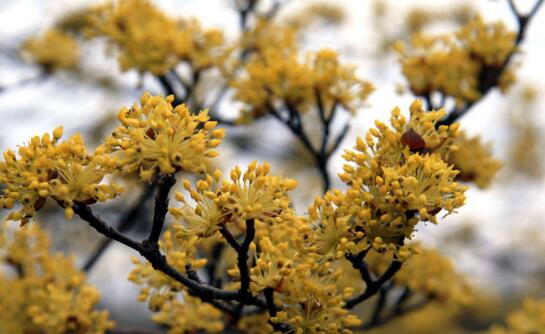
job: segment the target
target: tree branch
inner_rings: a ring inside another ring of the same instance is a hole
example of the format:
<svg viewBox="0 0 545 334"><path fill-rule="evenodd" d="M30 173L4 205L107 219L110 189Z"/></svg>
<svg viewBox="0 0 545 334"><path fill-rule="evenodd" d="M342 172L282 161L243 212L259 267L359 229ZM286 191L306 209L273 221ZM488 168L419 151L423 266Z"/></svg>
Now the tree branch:
<svg viewBox="0 0 545 334"><path fill-rule="evenodd" d="M391 263L387 270L376 280L370 281L365 290L359 295L353 298L346 301L345 308L350 309L354 307L360 303L370 298L378 292L379 292L380 288L385 284L401 269L402 263L394 258Z"/></svg>
<svg viewBox="0 0 545 334"><path fill-rule="evenodd" d="M174 185L176 181L174 175L169 174L165 175L160 175L157 185L157 191L155 201L155 206L152 227L148 239L144 242L153 247L158 247L158 241L160 237L168 210L169 197L168 196L171 189Z"/></svg>
<svg viewBox="0 0 545 334"><path fill-rule="evenodd" d="M148 199L151 197L155 189L155 184L146 184L143 192L140 197L127 212L122 215L118 224L117 223L117 228L120 232L124 233L128 231L140 221L139 217L140 213ZM82 268L86 273L91 270L105 252L111 243L113 239L106 238L101 241L99 245L93 253L85 262Z"/></svg>
<svg viewBox="0 0 545 334"><path fill-rule="evenodd" d="M244 301L248 299L251 295L251 293L249 288L250 284L250 274L248 265L249 253L249 249L250 245L254 239L256 231L255 228L255 219L250 219L246 221L246 235L244 240L241 246L237 257L241 280L240 292L241 298Z"/></svg>
<svg viewBox="0 0 545 334"><path fill-rule="evenodd" d="M237 291L232 291L222 290L205 284L201 284L183 275L167 263L165 258L157 247L149 243L142 243L134 240L124 235L114 228L106 223L98 217L94 215L92 211L87 205L76 203L73 208L75 213L99 233L107 237L119 242L141 254L145 259L149 261L153 268L162 272L173 279L184 285L203 301L207 302L213 299L222 300L237 300L239 295Z"/></svg>
<svg viewBox="0 0 545 334"><path fill-rule="evenodd" d="M387 286L383 286L380 290L379 293L372 315L369 321L364 327L366 328L370 328L377 324L381 321L381 317L382 313L383 312L386 305L386 303L389 291L390 291L391 287Z"/></svg>

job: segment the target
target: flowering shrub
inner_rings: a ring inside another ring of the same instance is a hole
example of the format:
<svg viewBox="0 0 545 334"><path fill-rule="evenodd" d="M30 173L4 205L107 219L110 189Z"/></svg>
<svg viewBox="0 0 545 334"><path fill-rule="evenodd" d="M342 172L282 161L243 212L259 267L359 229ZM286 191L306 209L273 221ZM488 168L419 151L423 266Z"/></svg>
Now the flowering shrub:
<svg viewBox="0 0 545 334"><path fill-rule="evenodd" d="M260 0L234 1L240 20L240 39L230 42L219 30L207 29L197 19L174 19L146 0L121 0L103 4L76 15L85 22L79 32L86 38L104 38L122 70L154 77L164 90L164 95L143 94L139 103L119 109L116 127L92 150L77 133L62 141L63 127L33 138L15 150L6 150L0 165L0 208L8 211L7 219L27 225L16 231L6 225L2 227L0 259L14 275L0 274L0 330L24 334L98 334L114 328L106 313L94 310L100 296L68 257L49 254L47 238L36 221L48 202L62 208L66 218L86 222L93 230L141 255L132 259L134 266L127 279L139 287L138 301L146 302L154 321L170 333L351 333L378 327L397 317L431 303L467 306L472 300L470 283L442 253L414 241L423 225L443 224L466 203L466 191L471 183L486 189L501 166L478 137L469 138L456 121L494 87L504 91L515 79L510 60L517 51L529 19L536 13L541 1L525 16L510 3L519 21L519 31L511 32L501 23L488 24L477 16L452 34L428 37L419 28L409 43L397 47L402 71L415 98L407 113L396 107L391 110L389 125L377 120L365 135L355 137L355 146L342 152L343 169L338 175L342 189L332 188L328 164L348 132L352 117L364 107L375 86L359 77L354 66L344 64L337 53L329 48L303 54L297 37L317 16L334 23L342 22L344 13L326 5L309 7L304 22L280 24L274 21L279 4L265 10ZM292 194L299 182L272 170L270 163L253 161L245 167L234 166L226 176L213 165L229 135L228 126L247 126L269 116L287 128L304 147L321 177L324 191L304 213L297 212ZM73 69L78 59L75 39L56 27L40 38L28 41L23 48L38 65L49 71ZM147 185L141 199L123 216L118 228L98 216L97 201L109 205L123 197L123 183L131 176ZM524 333L545 331L539 320L540 304L531 302L508 320L506 332ZM140 241L127 234L127 226L137 219L151 194L155 193L153 213L146 238ZM226 120L217 109L226 91L241 105L238 117ZM214 86L200 74L213 71L223 85L213 100L198 88ZM340 113L345 113L345 126L338 127ZM504 333L503 329L493 329L491 333ZM318 121L309 127L311 117Z"/></svg>

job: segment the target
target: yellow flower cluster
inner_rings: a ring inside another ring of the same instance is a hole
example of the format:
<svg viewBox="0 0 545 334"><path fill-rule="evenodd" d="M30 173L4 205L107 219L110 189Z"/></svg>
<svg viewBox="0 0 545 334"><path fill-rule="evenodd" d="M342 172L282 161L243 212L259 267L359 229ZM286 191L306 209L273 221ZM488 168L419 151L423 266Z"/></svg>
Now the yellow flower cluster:
<svg viewBox="0 0 545 334"><path fill-rule="evenodd" d="M281 221L290 204L287 193L296 187L296 181L291 179L284 179L270 174L270 167L267 162L260 166L254 160L243 174L238 166L231 170L231 181L223 179L220 170L197 182L196 189L192 188L188 180L184 180L184 186L196 204L194 207L189 204L181 193L176 194L177 199L184 204L182 208L171 208L170 212L180 224L174 227L179 230L180 235L204 237L210 237L223 226L229 225L235 228L242 228L247 220L253 219L270 224Z"/></svg>
<svg viewBox="0 0 545 334"><path fill-rule="evenodd" d="M84 274L75 268L72 259L59 254L49 254L49 242L45 233L39 229L38 225L34 224L20 229L13 233L4 225L2 229L3 238L0 238L0 253L2 264L14 269L12 275L8 272L0 272L0 332L14 334L66 334L70 333L79 334L100 334L113 327L113 322L108 319L108 312L94 310L100 298L99 292L92 286L86 283Z"/></svg>
<svg viewBox="0 0 545 334"><path fill-rule="evenodd" d="M4 151L4 161L0 163L0 182L6 185L0 198L0 208L12 209L17 202L23 206L20 210L9 214L7 219L26 223L45 203L47 197L51 197L66 207L65 215L70 219L73 214L72 205L77 202L89 204L98 201L104 202L117 196L123 190L117 184L101 184L104 176L113 172L118 166L118 160L98 151L93 154L88 153L80 133L75 135L64 141L58 142L63 133L62 127L57 127L51 135L47 133L41 137L37 136L33 137L27 145L19 147L18 154L10 150Z"/></svg>
<svg viewBox="0 0 545 334"><path fill-rule="evenodd" d="M360 324L359 320L343 308L345 299L351 295L352 289L348 287L339 292L336 283L342 271L332 269L330 261L323 261L314 244L315 233L306 218L295 215L287 195L296 185L294 181L271 175L268 164L259 165L253 161L244 173L237 167L231 170L231 180L223 180L219 171L197 182L193 189L187 180L183 182L195 205L191 205L180 192L175 197L184 204L181 208L169 208L175 219L172 229L165 234L160 244L169 263L182 272L186 272L187 265L197 271L208 262L197 255L209 252L209 241L222 242L230 247L228 242L218 230L227 227L235 240L246 233L245 221L255 220L255 237L249 248L250 266L250 290L253 296L260 297L268 291L272 292L279 311L275 316L250 315L242 317L237 326L241 329L251 327L260 329L262 333L273 333L269 320L293 326L295 333L349 333L348 328ZM130 276L130 280L142 286L140 300L149 300L150 309L159 312L156 321L174 326L189 326L189 322L170 312L180 307L191 308L180 312L195 314L208 311L208 318L191 319L191 324L204 328L201 319L211 326L216 326L214 309L204 310L200 302L194 300L187 306L177 305L176 297L183 289L180 284L153 270L150 264L145 264L135 261L137 266ZM223 286L229 289L240 289L240 272L232 252L224 251L219 261L223 266L215 274L223 275ZM219 326L209 330L221 330ZM196 310L194 303L200 305Z"/></svg>
<svg viewBox="0 0 545 334"><path fill-rule="evenodd" d="M192 297L186 293L181 293L181 299L168 302L160 301L160 310L157 314L153 315L152 320L161 325L169 327L168 334L176 334L202 332L207 333L222 333L224 328L224 323L222 319L222 312L210 305L202 303L198 298Z"/></svg>
<svg viewBox="0 0 545 334"><path fill-rule="evenodd" d="M96 150L103 152L109 152L119 157L121 165L126 172L140 171L140 175L144 180L151 181L154 174L158 171L163 174L171 174L181 169L197 172L204 172L206 168L206 158L216 157L219 153L213 149L220 144L224 134L224 129L216 129L217 122L209 120L208 112L205 110L193 116L185 105L180 105L175 108L172 106L173 96L163 97L144 94L141 99L141 107L136 104L130 109L124 108L119 112L118 119L121 123L105 141L103 145Z"/></svg>
<svg viewBox="0 0 545 334"><path fill-rule="evenodd" d="M178 30L178 34L174 45L177 58L182 61L188 63L194 71L200 71L214 67L221 67L229 52L224 46L225 40L221 30L213 29L204 29L197 19L179 20L177 24Z"/></svg>
<svg viewBox="0 0 545 334"><path fill-rule="evenodd" d="M197 20L183 20L178 22L164 13L147 0L119 0L101 6L93 10L88 17L90 27L86 31L89 37L105 36L110 44L116 47L121 68L125 71L135 69L142 73L148 71L156 75L165 73L181 61L185 61L198 70L205 69L220 63L223 57L223 36L220 30L204 30Z"/></svg>
<svg viewBox="0 0 545 334"><path fill-rule="evenodd" d="M343 8L337 4L321 2L323 3L311 3L297 12L297 13L287 19L289 25L299 30L310 26L316 22L321 22L332 25L338 25L342 23L346 20L346 14Z"/></svg>
<svg viewBox="0 0 545 334"><path fill-rule="evenodd" d="M274 293L274 302L280 311L274 316L269 319L274 323L288 324L294 328L294 333L350 333L349 328L359 325L361 321L356 317L343 308L344 302L354 291L351 287L340 288L336 285L343 272L332 267L331 262L323 260L323 256L317 252L314 242L316 235L306 219L291 214L291 218L286 218L273 225L261 224L257 225L256 240L252 250L255 255L255 264L250 271L250 288L252 292L256 296L268 289ZM231 276L239 277L240 273L236 267L228 271ZM260 327L266 329L266 318L253 319L254 322L263 321Z"/></svg>
<svg viewBox="0 0 545 334"><path fill-rule="evenodd" d="M349 219L337 220L344 230L348 230L348 241L356 242L358 252L370 245L383 252L387 248L397 248L401 237L411 238L415 225L420 221L437 222L437 214L445 209L448 215L464 204L466 188L454 181L458 172L445 162L450 152L457 148L452 144L458 133L458 125L436 127L436 123L444 117L444 110L425 112L422 107L421 100L417 100L410 106L410 118L408 122L397 107L392 112L391 121L392 129L380 122L375 122L377 129L371 128L365 139L358 138L354 151L346 150L343 156L348 163L344 167L344 172L339 175L341 179L350 186L346 193L335 192L329 197L325 197L341 212L336 214L339 219L348 215ZM317 201L315 211L321 211L324 205L322 201Z"/></svg>
<svg viewBox="0 0 545 334"><path fill-rule="evenodd" d="M409 45L402 43L396 43L396 50L399 54L403 74L406 78L412 92L419 96L426 96L435 92L454 98L459 102L472 102L480 98L480 76L482 72L489 70L496 70L500 68L510 54L515 51L515 33L510 31L501 23L485 24L481 18L477 17L458 30L455 34L431 36L419 32L414 34ZM504 91L514 82L513 70L507 69L500 78L499 87Z"/></svg>
<svg viewBox="0 0 545 334"><path fill-rule="evenodd" d="M505 327L494 326L488 333L491 334L522 334L541 333L545 332L545 302L541 300L528 299L523 302L522 308L510 314L507 318L507 323Z"/></svg>
<svg viewBox="0 0 545 334"><path fill-rule="evenodd" d="M490 145L484 145L479 137L468 138L464 132L456 139L455 143L458 149L451 154L448 161L453 165L455 169L459 171L457 178L462 181L467 181L474 182L480 188L486 188L489 186L496 174L502 168L502 163L494 159L490 151Z"/></svg>
<svg viewBox="0 0 545 334"><path fill-rule="evenodd" d="M342 273L340 270L334 271L325 265L319 266L307 262L296 267L293 274L285 278L274 302L285 306L283 310L270 320L274 322L288 323L295 328L294 333L350 333L349 328L358 326L362 323L357 317L343 308L344 302L352 293L352 288L347 288L339 294L336 283Z"/></svg>
<svg viewBox="0 0 545 334"><path fill-rule="evenodd" d="M222 313L210 305L202 303L198 298L192 297L185 292L183 285L164 274L154 269L148 261L141 262L138 258L132 258L133 262L136 266L129 275L129 281L141 286L138 300L142 302L147 301L149 309L154 313L152 319L159 324L168 326L170 334L183 333L201 330L214 333L219 332L223 329ZM196 259L198 241L196 237L178 243L171 230L167 230L159 243L160 248L166 256L166 261L178 271L182 273L186 273L186 265L190 265L193 270L199 270L207 263L206 259Z"/></svg>
<svg viewBox="0 0 545 334"><path fill-rule="evenodd" d="M33 62L43 67L46 71L51 72L57 70L67 70L75 68L79 61L80 55L79 47L77 41L71 36L52 27L40 36L31 38L24 43L23 48L23 53L28 55Z"/></svg>
<svg viewBox="0 0 545 334"><path fill-rule="evenodd" d="M432 9L428 7L414 8L409 9L405 21L405 26L409 32L416 32L421 30L425 27L437 22L448 21L452 21L458 24L465 24L471 20L475 15L474 10L469 4L463 3L458 4L452 4L452 6L442 7L436 9Z"/></svg>
<svg viewBox="0 0 545 334"><path fill-rule="evenodd" d="M295 29L282 25L274 23L270 20L262 18L257 20L256 24L252 28L245 31L241 37L240 44L240 48L249 53L263 54L265 50L269 49L274 46L275 48L294 51L297 46L297 32Z"/></svg>
<svg viewBox="0 0 545 334"><path fill-rule="evenodd" d="M417 254L413 256L405 262L400 271L393 277L392 281L395 286L400 286L408 288L414 293L419 293L435 301L466 305L471 302L471 290L469 285L461 274L457 272L451 260L443 256L435 250L422 247L419 244L411 245L415 250ZM371 252L366 259L372 271L376 273L381 273L385 271L391 263L392 257L391 252L385 255Z"/></svg>
<svg viewBox="0 0 545 334"><path fill-rule="evenodd" d="M355 76L353 67L341 65L335 52L327 49L322 50L308 56L304 62L299 61L297 53L293 51L269 47L251 59L245 67L245 75L235 80L231 84L235 91L235 98L247 106L246 114L250 114L250 118L261 116L270 112L272 108L287 108L303 113L319 103L315 98L319 97L326 110L330 110L333 105L338 105L353 113L365 100L373 90L373 85Z"/></svg>

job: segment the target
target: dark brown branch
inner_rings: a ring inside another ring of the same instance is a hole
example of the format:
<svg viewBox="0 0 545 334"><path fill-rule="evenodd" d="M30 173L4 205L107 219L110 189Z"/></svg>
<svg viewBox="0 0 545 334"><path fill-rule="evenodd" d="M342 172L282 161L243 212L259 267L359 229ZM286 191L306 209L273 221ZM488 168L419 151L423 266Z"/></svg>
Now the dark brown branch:
<svg viewBox="0 0 545 334"><path fill-rule="evenodd" d="M369 321L366 325L363 326L366 328L370 328L377 324L381 321L381 317L382 313L383 312L386 305L386 303L389 291L390 291L391 287L387 286L383 286L380 290L377 299L373 312Z"/></svg>
<svg viewBox="0 0 545 334"><path fill-rule="evenodd" d="M222 226L222 227L220 230L220 232L224 238L233 249L238 253L240 250L240 246L235 238L230 232L226 226Z"/></svg>
<svg viewBox="0 0 545 334"><path fill-rule="evenodd" d="M240 245L229 231L225 225L219 231L229 244L237 253L237 265L240 275L240 283L239 296L241 301L245 301L251 298L251 294L249 289L250 281L250 274L248 265L249 255L249 247L255 237L256 230L255 229L255 223L254 219L248 219L246 222L246 230L244 240Z"/></svg>
<svg viewBox="0 0 545 334"><path fill-rule="evenodd" d="M206 273L206 276L208 280L208 284L220 288L221 286L221 280L216 280L216 272L218 264L221 259L221 255L224 248L224 244L220 242L217 242L212 249L212 251L207 263L204 269Z"/></svg>
<svg viewBox="0 0 545 334"><path fill-rule="evenodd" d="M338 135L335 139L331 148L328 153L329 157L330 156L337 150L344 139L348 133L350 128L350 123L351 122L347 121Z"/></svg>
<svg viewBox="0 0 545 334"><path fill-rule="evenodd" d="M364 282L368 285L372 284L373 278L368 268L368 266L364 259L370 249L369 248L363 251L362 251L355 255L349 253L345 255L346 259L351 262L353 268L359 271L361 277Z"/></svg>
<svg viewBox="0 0 545 334"><path fill-rule="evenodd" d="M234 300L238 299L238 292L222 290L205 284L201 284L185 276L168 264L158 248L149 243L142 243L134 240L124 235L114 228L106 223L98 217L94 215L92 211L87 205L81 204L75 204L73 208L75 213L99 233L107 237L119 242L141 254L147 260L148 260L155 270L158 270L187 287L189 290L205 302L215 299L220 300Z"/></svg>
<svg viewBox="0 0 545 334"><path fill-rule="evenodd" d="M414 312L420 310L424 307L429 304L431 298L424 298L419 301L413 303L397 310L395 310L382 317L376 322L370 322L362 326L360 329L364 330L368 330L379 327L393 320L403 316L409 313Z"/></svg>
<svg viewBox="0 0 545 334"><path fill-rule="evenodd" d="M155 200L155 206L153 218L153 222L151 230L148 238L145 243L149 244L152 247L158 248L158 241L160 237L168 210L169 198L168 196L171 189L174 185L176 181L175 176L170 174L168 175L160 175L157 185L157 192Z"/></svg>
<svg viewBox="0 0 545 334"><path fill-rule="evenodd" d="M350 309L354 307L360 303L370 298L378 292L379 292L380 288L385 284L401 269L402 263L394 258L391 263L387 270L377 279L372 281L367 285L365 290L359 295L353 298L346 301L345 308Z"/></svg>
<svg viewBox="0 0 545 334"><path fill-rule="evenodd" d="M143 192L140 197L129 210L122 215L116 228L122 233L129 231L138 222L142 220L139 219L140 213L148 199L151 197L155 189L155 184L146 184ZM99 245L90 257L85 262L82 269L87 272L91 270L105 252L111 243L113 239L106 238L101 241Z"/></svg>
<svg viewBox="0 0 545 334"><path fill-rule="evenodd" d="M249 248L251 244L255 237L256 230L255 229L255 223L254 219L250 219L246 221L246 233L245 238L241 246L237 257L241 280L240 295L242 300L246 300L251 297L251 293L249 288L250 284L250 274L248 265L249 255Z"/></svg>
<svg viewBox="0 0 545 334"><path fill-rule="evenodd" d="M407 300L411 297L412 293L412 291L407 287L403 289L403 291L398 298L394 306L393 312L396 314L397 314L401 313L404 305Z"/></svg>
<svg viewBox="0 0 545 334"><path fill-rule="evenodd" d="M268 106L269 113L283 124L287 126L290 131L295 135L314 159L318 170L323 181L323 188L325 193L330 187L330 179L327 167L329 159L344 137L346 130L336 138L333 150L327 151L327 145L330 134L329 133L330 124L332 119L331 117L327 118L321 102L318 102L318 106L320 117L323 122L322 146L318 149L314 148L308 136L305 132L303 128L299 112L292 106L285 106L289 113L287 118L282 117L279 111L278 111L271 105ZM335 107L332 110L332 116L334 115Z"/></svg>
<svg viewBox="0 0 545 334"><path fill-rule="evenodd" d="M270 318L275 317L276 317L277 313L277 308L274 302L274 289L269 287L270 288L265 288L264 293L266 301L267 309ZM289 325L280 323L276 323L270 320L269 319L269 323L273 328L274 330L278 332L285 333L289 332L293 330Z"/></svg>
<svg viewBox="0 0 545 334"><path fill-rule="evenodd" d="M164 91L165 91L165 95L172 95L176 97L177 95L174 89L167 76L165 75L160 75L156 77Z"/></svg>

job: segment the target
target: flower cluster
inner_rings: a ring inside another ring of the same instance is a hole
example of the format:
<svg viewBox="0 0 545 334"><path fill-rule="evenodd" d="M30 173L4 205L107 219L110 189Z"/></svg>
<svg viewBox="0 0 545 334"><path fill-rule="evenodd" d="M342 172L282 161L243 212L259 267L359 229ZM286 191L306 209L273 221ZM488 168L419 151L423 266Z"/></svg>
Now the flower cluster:
<svg viewBox="0 0 545 334"><path fill-rule="evenodd" d="M89 18L90 26L88 35L93 37L98 36L105 36L111 44L117 46L119 64L124 71L134 68L141 72L149 71L155 74L164 73L174 66L176 61L173 50L177 27L175 22L146 0L123 0L105 4L93 11Z"/></svg>
<svg viewBox="0 0 545 334"><path fill-rule="evenodd" d="M521 309L514 312L507 317L507 323L505 327L495 326L487 333L494 334L520 334L541 333L545 331L545 303L541 300L526 299L524 302Z"/></svg>
<svg viewBox="0 0 545 334"><path fill-rule="evenodd" d="M508 58L515 50L515 33L510 31L501 23L485 24L481 18L477 17L469 22L452 35L429 36L419 32L414 34L409 45L398 43L395 48L399 54L403 74L406 78L412 92L419 96L428 96L434 92L438 92L446 96L455 98L458 102L472 102L480 98L481 72L500 69ZM513 83L514 77L512 70L507 68L499 79L499 87L504 91Z"/></svg>
<svg viewBox="0 0 545 334"><path fill-rule="evenodd" d="M457 179L464 181L474 182L480 188L485 188L489 186L497 172L501 169L502 163L494 159L490 151L490 145L484 145L479 137L468 138L464 132L457 138L455 143L458 149L451 154L448 161L453 164L455 169L459 171Z"/></svg>
<svg viewBox="0 0 545 334"><path fill-rule="evenodd" d="M23 53L27 55L35 63L43 67L46 71L51 72L58 70L67 70L75 68L79 61L80 55L79 47L77 41L71 36L59 30L53 28L48 30L40 36L31 38L24 43L23 48Z"/></svg>
<svg viewBox="0 0 545 334"><path fill-rule="evenodd" d="M409 32L415 32L420 31L425 27L434 23L449 20L451 20L459 24L466 24L475 15L474 10L470 5L463 3L458 4L454 4L450 7L431 8L427 7L418 8L411 8L407 13L405 25Z"/></svg>
<svg viewBox="0 0 545 334"><path fill-rule="evenodd" d="M64 141L59 142L63 132L62 127L57 127L51 135L47 133L41 137L37 136L33 137L27 145L19 147L18 154L10 150L4 151L4 161L0 163L0 182L6 185L0 198L0 208L12 209L17 202L23 206L19 211L11 212L7 219L18 221L25 224L45 203L47 197L51 197L62 204L66 209L65 214L69 219L73 214L72 206L77 202L82 203L103 202L115 197L122 191L121 187L115 184L106 184L102 183L103 178L118 168L118 160L102 152L89 153L86 148L81 135L77 134Z"/></svg>
<svg viewBox="0 0 545 334"><path fill-rule="evenodd" d="M214 333L223 330L222 313L210 305L202 303L199 299L188 295L181 284L168 276L154 269L148 261L142 262L137 258L133 258L134 268L128 277L129 281L141 286L138 300L142 302L147 301L149 309L155 313L152 319L159 324L166 325L170 329L169 333L184 333L190 331L203 330ZM206 259L197 259L197 247L199 240L195 237L178 243L172 231L168 230L164 234L159 244L160 248L166 255L166 261L181 273L185 273L188 265L192 270L199 270L207 263Z"/></svg>
<svg viewBox="0 0 545 334"><path fill-rule="evenodd" d="M209 333L222 333L224 328L224 323L222 319L222 312L210 305L202 302L197 298L189 295L187 293L181 292L176 296L180 299L175 299L168 302L164 300L158 299L154 301L160 309L157 313L152 316L152 320L157 323L169 327L168 333L172 334L200 332Z"/></svg>
<svg viewBox="0 0 545 334"><path fill-rule="evenodd" d="M192 69L196 72L215 67L221 67L229 52L224 45L224 37L221 30L213 29L204 29L196 18L195 19L181 20L177 23L178 34L174 45L177 59L190 65Z"/></svg>
<svg viewBox="0 0 545 334"><path fill-rule="evenodd" d="M105 36L112 46L116 47L121 68L125 71L135 69L142 73L148 71L156 75L164 74L181 61L187 62L196 69L200 70L214 66L220 63L223 57L223 36L220 30L204 30L197 20L182 20L178 22L164 13L147 0L121 0L106 4L92 10L88 17L89 25L87 32L88 37Z"/></svg>
<svg viewBox="0 0 545 334"><path fill-rule="evenodd" d="M258 20L252 28L245 31L241 37L240 42L240 48L247 53L263 54L265 50L269 49L272 47L285 50L295 51L297 47L297 39L296 30L287 26L274 23L270 20L269 20L263 18Z"/></svg>
<svg viewBox="0 0 545 334"><path fill-rule="evenodd" d="M338 105L354 113L357 107L361 106L373 89L371 84L355 76L353 67L341 65L335 52L327 49L322 50L308 56L304 62L300 61L295 51L281 49L269 47L251 59L245 67L245 75L233 81L232 86L235 90L235 98L244 103L247 107L246 113L255 118L268 113L274 108L285 108L303 113L320 102L326 110L330 110L334 105Z"/></svg>
<svg viewBox="0 0 545 334"><path fill-rule="evenodd" d="M92 286L86 283L84 274L75 268L72 259L59 254L49 254L49 242L45 233L39 229L38 225L30 225L15 232L11 231L4 225L1 232L2 236L0 243L0 258L3 265L13 269L13 276L7 271L0 272L0 332L18 334L38 334L42 333L59 334L71 333L80 334L100 334L113 327L113 322L109 321L107 311L100 311L94 310L100 298L99 292Z"/></svg>
<svg viewBox="0 0 545 334"><path fill-rule="evenodd" d="M185 105L172 106L173 96L165 97L144 94L141 99L141 106L135 104L131 109L124 108L119 112L118 119L121 123L105 141L97 150L101 152L108 152L119 158L120 163L126 172L139 171L141 177L145 180L150 181L157 171L163 174L171 174L181 169L197 172L204 172L206 168L206 158L216 157L219 153L213 149L220 144L224 134L224 129L216 129L217 122L209 120L208 112L205 110L193 116Z"/></svg>
<svg viewBox="0 0 545 334"><path fill-rule="evenodd" d="M411 292L421 294L432 300L444 303L444 302L465 305L471 302L471 291L469 285L466 281L456 270L451 260L441 255L435 250L422 247L418 245L412 245L417 254L406 261L401 269L394 277L392 281L395 286L400 286L408 288ZM392 259L392 253L384 254L370 253L367 258L369 265L372 271L376 273L384 272L389 265Z"/></svg>
<svg viewBox="0 0 545 334"><path fill-rule="evenodd" d="M280 311L269 319L274 323L288 324L294 328L295 333L348 333L350 328L358 325L362 322L356 317L343 308L345 299L351 296L353 290L350 286L342 288L338 287L337 282L342 274L341 270L336 269L319 253L314 240L317 236L312 227L305 218L292 215L289 219L284 219L273 225L259 224L256 236L255 246L253 250L255 258L255 264L250 271L250 288L253 294L257 296L261 293L272 292L274 304ZM238 277L240 273L237 268L233 268L228 271L231 276ZM261 328L265 327L267 319L260 318L262 322Z"/></svg>
<svg viewBox="0 0 545 334"><path fill-rule="evenodd" d="M296 328L295 333L350 333L349 328L358 326L362 321L342 307L344 304L343 300L351 295L353 289L347 288L339 293L336 283L342 273L340 270L334 271L326 266L312 266L308 262L306 266L300 265L295 271L295 276L288 277L283 283L276 302L287 307L271 320L277 322L287 323Z"/></svg>
<svg viewBox="0 0 545 334"><path fill-rule="evenodd" d="M338 176L351 188L345 192L330 197L333 204L342 214L336 213L338 218L349 217L343 220L335 219L347 232L347 239L359 245L356 250L361 251L371 245L378 250L384 251L388 248L399 248L402 238L411 238L415 225L420 221L437 222L437 214L444 210L448 215L464 204L464 193L466 188L454 181L458 172L445 162L451 151L457 149L453 143L458 133L458 125L436 127L436 123L444 116L444 111L424 112L421 103L418 99L411 105L409 122L401 114L397 107L392 112L391 121L392 129L380 122L376 122L376 129L371 128L365 139L358 138L355 151L346 150L343 156L348 163L344 167L344 172ZM320 201L314 210L324 212L323 205Z"/></svg>
<svg viewBox="0 0 545 334"><path fill-rule="evenodd" d="M231 180L223 180L219 171L198 181L194 189L187 180L183 185L190 194L194 206L180 192L175 196L183 203L182 207L169 209L175 220L161 242L167 261L181 272L189 274L188 269L197 270L208 262L199 256L210 252L210 243L222 243L228 247L232 247L232 242L249 232L244 222L255 221L255 236L249 248L249 257L253 263L249 269L249 290L255 298L272 292L272 301L279 310L277 314L266 316L250 315L242 317L237 324L240 330L250 325L267 333L272 333L271 322L286 324L293 327L296 333L347 333L349 327L360 324L359 320L343 308L345 299L351 295L352 289L347 287L339 291L335 284L342 272L331 267L314 245L315 233L306 218L297 216L291 207L291 202L287 195L296 185L294 181L271 175L268 164L259 165L253 161L244 173L237 167L231 170ZM150 264L143 264L136 260L137 266L130 276L130 280L141 286L141 301L149 300L150 309L157 312L156 321L171 326L189 326L188 322L170 312L183 307L182 313L200 314L205 311L200 301L190 300L189 305L181 305L178 300L182 286L164 275L154 271ZM217 271L223 286L229 289L241 289L241 273L237 263L233 261L234 255L229 248L214 260L223 265ZM206 323L215 326L217 310L210 308ZM232 235L233 240L228 240L225 233ZM211 332L222 328L214 327ZM198 321L200 328L205 325ZM184 292L184 300L188 293Z"/></svg>
<svg viewBox="0 0 545 334"><path fill-rule="evenodd" d="M267 162L260 166L254 160L243 174L238 166L231 170L231 181L222 179L220 170L197 182L196 189L192 188L188 180L184 181L184 186L196 204L192 207L182 194L178 193L176 197L184 205L180 208L171 208L170 212L181 224L176 226L180 234L191 236L207 237L211 236L223 226L229 225L235 228L244 226L245 221L252 219L271 224L286 218L283 216L289 207L290 203L287 193L295 188L297 183L291 179L284 179L270 174L270 167Z"/></svg>
<svg viewBox="0 0 545 334"><path fill-rule="evenodd" d="M346 14L341 6L331 3L312 3L297 12L297 14L292 16L287 19L289 25L299 30L310 26L316 22L322 22L329 25L339 25L346 20Z"/></svg>

